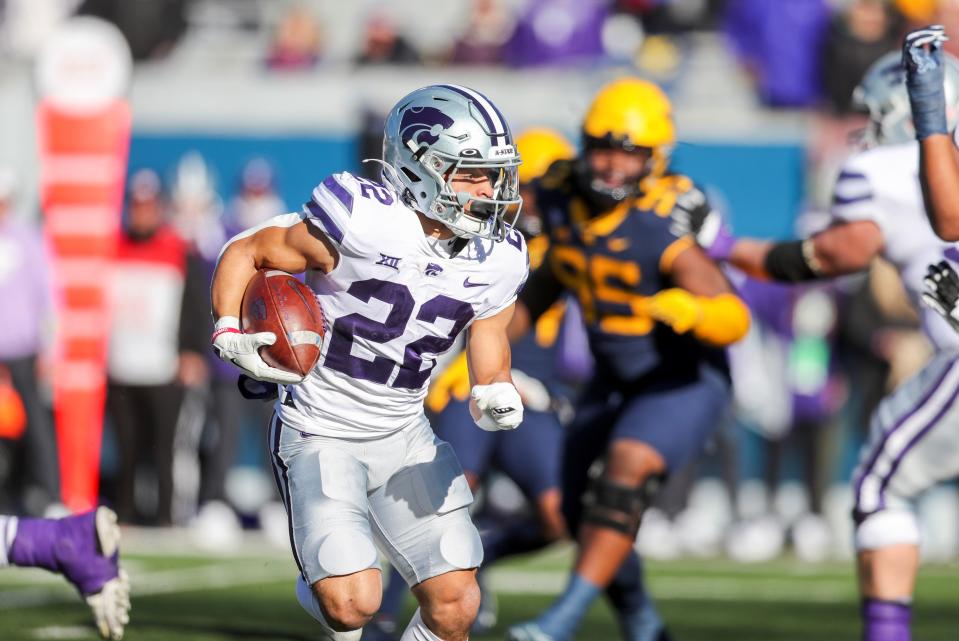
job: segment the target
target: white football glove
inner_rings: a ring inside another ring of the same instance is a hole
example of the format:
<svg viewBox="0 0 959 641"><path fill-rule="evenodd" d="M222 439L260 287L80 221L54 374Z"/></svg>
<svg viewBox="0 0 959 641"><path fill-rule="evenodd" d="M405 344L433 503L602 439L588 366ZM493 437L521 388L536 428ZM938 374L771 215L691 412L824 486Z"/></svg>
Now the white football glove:
<svg viewBox="0 0 959 641"><path fill-rule="evenodd" d="M959 331L959 276L947 261L944 260L936 264L928 265L928 272L924 280L924 290L922 294L922 301L939 314L952 326L954 330Z"/></svg>
<svg viewBox="0 0 959 641"><path fill-rule="evenodd" d="M283 385L302 383L305 377L269 366L262 358L258 351L260 347L274 344L277 338L273 332L263 332L252 334L244 334L239 327L239 318L226 316L217 321L211 340L213 349L219 358L232 363L246 372L252 377L261 381Z"/></svg>
<svg viewBox="0 0 959 641"><path fill-rule="evenodd" d="M506 382L500 382L487 385L473 385L471 395L481 415L473 418L476 425L486 431L512 430L519 426L523 419L523 405L519 394L513 384Z"/></svg>

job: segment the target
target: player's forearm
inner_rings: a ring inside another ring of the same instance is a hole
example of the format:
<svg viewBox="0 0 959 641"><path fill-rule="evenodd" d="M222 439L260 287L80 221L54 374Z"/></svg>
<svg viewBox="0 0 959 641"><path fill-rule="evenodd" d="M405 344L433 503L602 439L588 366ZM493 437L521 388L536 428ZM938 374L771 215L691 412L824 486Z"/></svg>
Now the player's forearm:
<svg viewBox="0 0 959 641"><path fill-rule="evenodd" d="M746 238L737 239L730 252L728 262L745 273L756 278L767 280L771 278L766 268L767 257L774 244L773 242Z"/></svg>
<svg viewBox="0 0 959 641"><path fill-rule="evenodd" d="M510 377L511 363L510 343L507 332L514 314L515 305L512 305L492 317L476 321L469 330L466 348L469 372L472 385L487 385L499 382L512 382Z"/></svg>
<svg viewBox="0 0 959 641"><path fill-rule="evenodd" d="M927 215L934 231L942 239L950 242L959 241L959 165L958 152L950 135L937 134L926 138L920 142L920 178Z"/></svg>
<svg viewBox="0 0 959 641"><path fill-rule="evenodd" d="M247 285L257 270L251 239L242 239L233 242L224 250L217 264L213 277L211 290L212 308L214 320L226 316L240 317L242 299Z"/></svg>
<svg viewBox="0 0 959 641"><path fill-rule="evenodd" d="M486 385L499 382L512 382L510 373L511 367L511 361L509 343L504 332L500 338L470 339L467 349L467 353L470 376L473 385Z"/></svg>

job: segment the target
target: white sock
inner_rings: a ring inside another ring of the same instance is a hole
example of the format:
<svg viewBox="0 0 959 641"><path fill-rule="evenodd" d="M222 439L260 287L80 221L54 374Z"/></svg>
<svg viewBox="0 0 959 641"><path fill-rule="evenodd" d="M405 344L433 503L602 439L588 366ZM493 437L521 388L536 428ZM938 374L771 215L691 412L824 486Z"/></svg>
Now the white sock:
<svg viewBox="0 0 959 641"><path fill-rule="evenodd" d="M17 516L0 515L0 568L9 565L8 553L16 536L18 523Z"/></svg>
<svg viewBox="0 0 959 641"><path fill-rule="evenodd" d="M315 620L319 622L322 630L322 635L320 638L326 641L359 641L362 634L362 629L346 632L340 632L333 630L327 622L323 614L319 603L313 591L302 576L299 576L296 583L296 593L297 599L303 609L307 611Z"/></svg>
<svg viewBox="0 0 959 641"><path fill-rule="evenodd" d="M422 619L419 607L415 612L411 620L399 641L443 641L430 630L425 624Z"/></svg>

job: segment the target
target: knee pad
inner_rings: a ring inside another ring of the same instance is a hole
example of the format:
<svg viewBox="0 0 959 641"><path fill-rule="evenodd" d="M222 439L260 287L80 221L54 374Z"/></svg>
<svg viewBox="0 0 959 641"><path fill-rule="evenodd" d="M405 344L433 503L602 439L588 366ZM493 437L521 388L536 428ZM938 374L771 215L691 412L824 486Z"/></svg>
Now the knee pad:
<svg viewBox="0 0 959 641"><path fill-rule="evenodd" d="M317 599L310 586L301 575L296 582L296 593L297 599L303 609L320 623L322 634L320 638L324 641L359 641L362 635L362 629L345 632L339 632L332 629L327 622Z"/></svg>
<svg viewBox="0 0 959 641"><path fill-rule="evenodd" d="M858 522L855 531L855 546L858 551L868 550L901 544L918 545L920 541L919 529L915 515L911 510L881 510L868 515Z"/></svg>
<svg viewBox="0 0 959 641"><path fill-rule="evenodd" d="M321 576L309 576L312 582L328 576L339 576L351 574L373 567L378 567L378 556L377 551L368 533L363 531L348 528L337 530L329 531L317 536L311 546L321 570Z"/></svg>
<svg viewBox="0 0 959 641"><path fill-rule="evenodd" d="M623 485L600 476L590 480L587 490L583 497L584 512L583 521L590 524L615 530L631 537L635 537L639 528L642 516L659 484L659 477L649 477L639 486Z"/></svg>
<svg viewBox="0 0 959 641"><path fill-rule="evenodd" d="M468 569L480 566L483 560L483 545L476 527L469 519L465 518L449 524L442 532L438 538L437 544L441 558L451 567L457 569ZM463 513L467 514L464 508Z"/></svg>

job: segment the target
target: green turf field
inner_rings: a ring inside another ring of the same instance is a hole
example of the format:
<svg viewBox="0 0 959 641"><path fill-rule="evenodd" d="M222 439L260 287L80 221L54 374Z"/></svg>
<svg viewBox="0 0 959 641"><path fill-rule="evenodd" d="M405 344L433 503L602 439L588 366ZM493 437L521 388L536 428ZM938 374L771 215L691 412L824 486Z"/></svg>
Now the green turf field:
<svg viewBox="0 0 959 641"><path fill-rule="evenodd" d="M805 565L789 560L757 565L738 565L722 560L648 563L648 578L664 616L679 641L793 641L858 639L854 578L848 564ZM140 543L126 559L133 581L133 616L125 638L131 641L210 641L224 639L305 641L317 638L312 620L299 608L292 590L295 571L287 553L250 545L242 555L213 557L175 551L161 552L164 546ZM0 641L45 639L96 639L84 605L61 579L39 571L0 570ZM503 626L536 615L564 584L569 549L555 548L535 557L503 565L490 573L491 583L500 596L501 621L496 633L476 639L502 639ZM957 639L959 616L959 565L925 566L919 583L914 641ZM576 638L585 641L617 640L616 626L605 604L595 606Z"/></svg>

